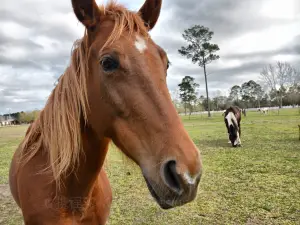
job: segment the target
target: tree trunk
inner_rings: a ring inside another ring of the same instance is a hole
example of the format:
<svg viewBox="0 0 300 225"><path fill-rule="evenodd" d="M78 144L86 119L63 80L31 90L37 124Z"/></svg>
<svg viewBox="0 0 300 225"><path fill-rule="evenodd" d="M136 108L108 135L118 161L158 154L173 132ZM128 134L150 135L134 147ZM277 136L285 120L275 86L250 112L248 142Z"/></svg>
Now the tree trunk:
<svg viewBox="0 0 300 225"><path fill-rule="evenodd" d="M278 102L279 104L279 108L281 108L281 94L279 94Z"/></svg>
<svg viewBox="0 0 300 225"><path fill-rule="evenodd" d="M203 67L204 69L205 83L206 87L206 91L207 103L208 113L208 117L211 117L210 108L209 98L208 89L207 78L206 71L206 67L205 63Z"/></svg>
<svg viewBox="0 0 300 225"><path fill-rule="evenodd" d="M186 103L185 101L184 106L185 112L185 116L187 115L187 111L186 113L187 110L186 107L187 109Z"/></svg>
<svg viewBox="0 0 300 225"><path fill-rule="evenodd" d="M279 109L280 108L282 108L282 94L281 93L277 95L277 100Z"/></svg>

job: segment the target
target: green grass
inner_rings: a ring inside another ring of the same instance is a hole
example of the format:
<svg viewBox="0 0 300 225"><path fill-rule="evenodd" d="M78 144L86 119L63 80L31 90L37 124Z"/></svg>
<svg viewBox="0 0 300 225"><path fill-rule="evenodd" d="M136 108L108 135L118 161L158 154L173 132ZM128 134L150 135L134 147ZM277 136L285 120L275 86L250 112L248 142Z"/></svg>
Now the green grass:
<svg viewBox="0 0 300 225"><path fill-rule="evenodd" d="M201 152L203 161L204 171L196 200L184 206L165 211L160 209L151 197L138 167L124 159L123 155L113 147L109 150L107 169L108 174L113 190L113 201L109 224L175 224L266 224L300 224L300 142L298 138L298 124L300 124L300 116L297 109L281 110L279 115L273 112L268 115L262 115L256 112L248 112L246 117L242 117L242 148L231 148L227 142L226 129L221 114L214 114L212 118L208 118L204 115L200 116L182 117L186 128ZM7 184L8 167L13 153L25 131L26 127L0 128L0 184ZM7 197L1 198L0 192L0 224L21 224L20 214L13 201Z"/></svg>

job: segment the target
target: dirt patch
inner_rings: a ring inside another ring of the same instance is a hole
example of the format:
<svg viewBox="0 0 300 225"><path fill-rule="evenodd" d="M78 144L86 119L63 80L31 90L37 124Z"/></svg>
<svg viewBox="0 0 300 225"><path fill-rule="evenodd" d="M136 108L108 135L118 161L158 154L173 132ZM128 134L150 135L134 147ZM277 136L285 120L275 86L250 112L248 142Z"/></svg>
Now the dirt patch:
<svg viewBox="0 0 300 225"><path fill-rule="evenodd" d="M12 198L11 193L9 187L9 185L0 185L0 198Z"/></svg>

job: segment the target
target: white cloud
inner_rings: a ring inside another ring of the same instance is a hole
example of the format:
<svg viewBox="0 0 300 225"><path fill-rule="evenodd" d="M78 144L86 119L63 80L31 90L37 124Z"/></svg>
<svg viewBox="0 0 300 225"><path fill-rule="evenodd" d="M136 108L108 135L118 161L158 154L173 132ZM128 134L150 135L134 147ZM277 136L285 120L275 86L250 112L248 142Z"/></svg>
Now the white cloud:
<svg viewBox="0 0 300 225"><path fill-rule="evenodd" d="M296 19L297 15L297 7L299 6L299 2L296 1L298 0L284 0L286 1L278 0L269 0L262 3L261 9L259 12L263 14L266 17L274 19Z"/></svg>
<svg viewBox="0 0 300 225"><path fill-rule="evenodd" d="M262 30L258 32L253 31L235 38L231 42L224 46L223 51L228 53L235 49L235 53L241 53L239 54L248 53L258 52L265 51L269 51L283 47L287 43L292 41L294 37L300 34L300 29L296 29L300 27L300 21L298 21L287 25L270 25L270 27L266 29Z"/></svg>

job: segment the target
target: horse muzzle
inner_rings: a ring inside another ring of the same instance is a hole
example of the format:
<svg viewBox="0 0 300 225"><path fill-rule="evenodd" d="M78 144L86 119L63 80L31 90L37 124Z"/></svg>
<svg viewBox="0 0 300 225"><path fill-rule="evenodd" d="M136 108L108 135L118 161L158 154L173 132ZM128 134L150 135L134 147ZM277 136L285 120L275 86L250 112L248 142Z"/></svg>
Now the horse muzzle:
<svg viewBox="0 0 300 225"><path fill-rule="evenodd" d="M190 202L194 200L197 194L198 187L201 177L201 173L193 177L189 176L187 173L183 174L177 173L176 168L176 161L172 160L165 163L161 166L160 177L158 182L150 179L144 175L145 180L148 188L152 196L156 201L162 209L168 209L183 205Z"/></svg>

